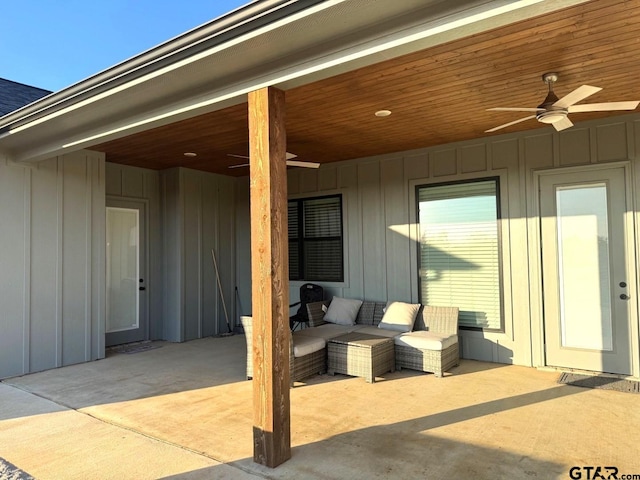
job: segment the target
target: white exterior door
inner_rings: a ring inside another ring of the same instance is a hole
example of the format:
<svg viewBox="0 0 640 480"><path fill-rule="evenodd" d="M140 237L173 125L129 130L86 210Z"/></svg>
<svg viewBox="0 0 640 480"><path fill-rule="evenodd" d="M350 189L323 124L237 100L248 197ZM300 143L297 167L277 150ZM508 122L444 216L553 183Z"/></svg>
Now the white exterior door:
<svg viewBox="0 0 640 480"><path fill-rule="evenodd" d="M106 346L135 342L148 339L145 272L146 268L145 255L145 213L144 204L122 200L109 202L106 211L106 278L107 289L106 296Z"/></svg>
<svg viewBox="0 0 640 480"><path fill-rule="evenodd" d="M636 292L633 258L628 258L627 233L632 231L631 218L626 207L625 171L623 167L568 172L539 175L540 201L546 365L552 366L621 374L632 374L630 326L632 311L629 300L631 292Z"/></svg>

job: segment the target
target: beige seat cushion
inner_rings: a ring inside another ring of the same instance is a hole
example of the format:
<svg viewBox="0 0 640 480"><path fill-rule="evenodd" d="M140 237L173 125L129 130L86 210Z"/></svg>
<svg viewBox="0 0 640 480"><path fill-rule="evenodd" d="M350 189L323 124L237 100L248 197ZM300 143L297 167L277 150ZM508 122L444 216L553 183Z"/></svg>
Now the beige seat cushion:
<svg viewBox="0 0 640 480"><path fill-rule="evenodd" d="M293 345L294 357L299 358L318 351L324 349L326 345L326 341L321 338L312 337L308 336L301 336L293 335Z"/></svg>
<svg viewBox="0 0 640 480"><path fill-rule="evenodd" d="M317 327L305 328L301 330L297 331L293 334L294 338L298 336L306 336L320 338L324 339L326 341L341 335L354 331L358 326L349 326L333 324L328 323Z"/></svg>
<svg viewBox="0 0 640 480"><path fill-rule="evenodd" d="M457 335L445 335L434 332L426 331L414 331L412 332L404 333L394 338L395 345L405 346L425 350L441 351L457 343L458 339Z"/></svg>

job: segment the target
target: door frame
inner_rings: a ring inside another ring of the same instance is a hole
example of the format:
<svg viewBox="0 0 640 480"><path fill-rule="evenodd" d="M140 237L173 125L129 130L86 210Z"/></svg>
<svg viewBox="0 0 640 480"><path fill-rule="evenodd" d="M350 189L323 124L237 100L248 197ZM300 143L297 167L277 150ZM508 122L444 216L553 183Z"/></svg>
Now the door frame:
<svg viewBox="0 0 640 480"><path fill-rule="evenodd" d="M640 346L638 336L639 331L638 298L640 290L640 283L637 277L638 268L637 263L638 259L636 237L638 239L635 203L634 180L634 172L630 161L619 161L615 162L568 167L550 168L531 170L531 189L528 222L530 272L531 338L532 358L534 366L556 368L547 365L545 347L544 304L542 259L542 246L540 204L540 181L542 177L558 174L568 174L582 172L593 172L615 168L622 168L624 173L625 193L625 205L624 222L627 227L624 235L627 277L634 280L633 284L629 283L629 327L631 355L632 377L640 377Z"/></svg>
<svg viewBox="0 0 640 480"><path fill-rule="evenodd" d="M144 313L144 317L139 320L144 323L144 340L150 340L150 318L149 309L150 305L149 296L149 253L149 201L145 199L130 197L107 195L105 205L105 220L106 218L106 208L110 207L117 208L137 208L142 207L143 214L144 238L144 247L142 253L144 256L144 270L140 270L140 275L145 279L146 293L139 298L139 302L145 306L141 309ZM106 275L107 267L105 254L105 267L104 271L105 278L104 282L105 286L105 328L103 329L104 341L106 345L106 294L106 288L107 284L106 279ZM106 233L104 240L104 247L106 253Z"/></svg>

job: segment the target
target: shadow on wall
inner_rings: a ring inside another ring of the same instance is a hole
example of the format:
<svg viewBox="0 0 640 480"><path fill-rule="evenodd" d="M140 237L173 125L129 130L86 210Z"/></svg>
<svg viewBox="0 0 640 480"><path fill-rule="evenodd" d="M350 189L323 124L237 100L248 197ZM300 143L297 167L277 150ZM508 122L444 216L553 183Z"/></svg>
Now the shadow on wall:
<svg viewBox="0 0 640 480"><path fill-rule="evenodd" d="M459 335L460 358L471 360L490 361L500 364L512 364L514 354L512 349L506 347L498 342L498 340L485 338L483 332L469 332L469 335Z"/></svg>

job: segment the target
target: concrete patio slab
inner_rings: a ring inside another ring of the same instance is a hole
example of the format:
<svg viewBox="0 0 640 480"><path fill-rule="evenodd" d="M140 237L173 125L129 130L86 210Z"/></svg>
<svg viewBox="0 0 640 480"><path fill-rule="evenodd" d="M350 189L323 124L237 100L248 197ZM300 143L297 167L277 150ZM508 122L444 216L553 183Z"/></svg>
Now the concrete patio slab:
<svg viewBox="0 0 640 480"><path fill-rule="evenodd" d="M143 433L139 433L64 407L40 397L0 383L0 458L11 459L10 462L37 479L112 479L173 477L178 478L203 478L193 472L207 470L216 478L234 479L255 477L179 446L154 439Z"/></svg>
<svg viewBox="0 0 640 480"><path fill-rule="evenodd" d="M291 390L292 459L273 471L252 462L252 383L244 380L245 343L242 335L223 338L209 338L181 344L162 343L162 348L134 354L112 354L103 360L6 380L0 386L0 456L40 479L89 478L247 478L254 476L277 479L328 478L535 478L566 479L572 466L616 466L620 473L640 474L640 459L636 454L640 439L640 395L610 391L585 389L555 383L559 374L523 367L465 361L444 378L406 370L387 374L372 385L357 377L318 375Z"/></svg>

